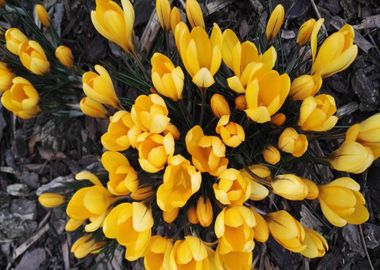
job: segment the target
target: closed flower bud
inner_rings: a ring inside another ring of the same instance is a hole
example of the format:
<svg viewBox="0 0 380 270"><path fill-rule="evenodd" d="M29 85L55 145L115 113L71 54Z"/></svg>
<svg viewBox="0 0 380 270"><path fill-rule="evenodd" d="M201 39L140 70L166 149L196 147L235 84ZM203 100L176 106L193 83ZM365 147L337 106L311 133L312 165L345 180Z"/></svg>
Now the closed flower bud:
<svg viewBox="0 0 380 270"><path fill-rule="evenodd" d="M320 75L316 74L317 75L302 75L298 77L294 80L292 81L289 95L291 96L293 100L303 100L307 98L307 97L314 96L320 89L322 85L322 79Z"/></svg>
<svg viewBox="0 0 380 270"><path fill-rule="evenodd" d="M180 66L175 67L171 60L163 54L159 53L155 53L151 58L152 70L152 81L154 86L158 93L173 100L173 101L177 101L182 98L182 93L184 85L184 74Z"/></svg>
<svg viewBox="0 0 380 270"><path fill-rule="evenodd" d="M85 95L98 102L104 104L111 106L114 108L118 108L120 103L118 98L116 95L111 78L107 70L103 67L99 65L95 65L95 72L91 71L84 73L82 77L83 89Z"/></svg>
<svg viewBox="0 0 380 270"><path fill-rule="evenodd" d="M61 205L65 202L65 198L63 195L55 193L42 193L38 198L39 203L46 208L53 208L57 207Z"/></svg>
<svg viewBox="0 0 380 270"><path fill-rule="evenodd" d="M104 37L110 41L115 43L119 46L126 52L133 54L134 53L133 36L133 30L135 19L135 15L133 7L129 0L121 0L122 8L117 4L113 1L101 1L97 0L96 3L96 9L91 12L91 19L94 26L99 33Z"/></svg>
<svg viewBox="0 0 380 270"><path fill-rule="evenodd" d="M245 142L245 133L243 127L235 122L229 121L230 117L230 115L222 115L217 124L216 131L217 134L219 134L225 144L230 147L235 148L239 146L244 140Z"/></svg>
<svg viewBox="0 0 380 270"><path fill-rule="evenodd" d="M49 15L47 11L44 6L40 5L42 4L36 4L34 10L36 15L41 23L44 27L49 28L50 26L50 22L51 20Z"/></svg>
<svg viewBox="0 0 380 270"><path fill-rule="evenodd" d="M7 66L5 63L1 62L0 63L0 94L10 88L12 84L12 80L14 79L15 75Z"/></svg>
<svg viewBox="0 0 380 270"><path fill-rule="evenodd" d="M80 104L80 108L83 113L88 116L95 118L107 118L107 113L108 115L107 109L100 103L88 97L85 97L81 99Z"/></svg>
<svg viewBox="0 0 380 270"><path fill-rule="evenodd" d="M74 61L72 52L70 48L66 46L62 45L56 48L55 55L56 57L59 61L62 64L66 67L68 68L72 68L73 66L73 61Z"/></svg>
<svg viewBox="0 0 380 270"><path fill-rule="evenodd" d="M243 111L247 108L247 104L246 100L245 95L240 95L235 98L235 108L238 110Z"/></svg>
<svg viewBox="0 0 380 270"><path fill-rule="evenodd" d="M303 130L308 131L327 131L331 129L337 124L338 118L334 115L336 112L336 106L334 98L331 96L326 94L322 94L315 97L310 96L303 101L300 110L300 114L298 124Z"/></svg>
<svg viewBox="0 0 380 270"><path fill-rule="evenodd" d="M87 234L83 236L76 240L72 246L71 251L77 259L81 259L85 257L90 254L95 254L101 251L101 250L106 244L106 242L99 242L94 238L92 234Z"/></svg>
<svg viewBox="0 0 380 270"><path fill-rule="evenodd" d="M42 75L50 71L50 64L43 49L38 42L32 40L25 42L21 43L18 48L19 49L18 53L20 60L24 67L33 73L37 75Z"/></svg>
<svg viewBox="0 0 380 270"><path fill-rule="evenodd" d="M319 195L319 189L317 185L311 180L303 178L302 177L303 182L307 185L308 189L308 193L306 197L306 199L311 200L317 199Z"/></svg>
<svg viewBox="0 0 380 270"><path fill-rule="evenodd" d="M211 98L210 103L212 111L215 116L219 118L224 115L229 115L231 114L228 102L226 100L222 95L218 94L214 94Z"/></svg>
<svg viewBox="0 0 380 270"><path fill-rule="evenodd" d="M247 179L251 182L250 200L259 201L265 199L269 194L269 190L264 185L257 182L257 178L259 178L265 180L271 181L271 171L265 166L261 164L253 164L247 168L251 173L247 172L247 170L243 169L240 171L241 175Z"/></svg>
<svg viewBox="0 0 380 270"><path fill-rule="evenodd" d="M334 180L328 184L319 186L319 199L322 212L329 222L335 226L342 227L347 224L361 224L365 222L369 219L369 213L365 205L365 200L363 196L360 192L360 185L351 178L347 177L343 177Z"/></svg>
<svg viewBox="0 0 380 270"><path fill-rule="evenodd" d="M303 134L298 134L297 131L292 128L286 128L281 134L278 141L278 147L283 151L291 154L295 157L301 157L307 150L308 146L308 142L307 137Z"/></svg>
<svg viewBox="0 0 380 270"><path fill-rule="evenodd" d="M274 180L271 184L273 189L273 193L289 200L304 200L308 194L309 190L308 191L308 187L301 178L295 175L291 174L283 174L285 175L280 175L276 176Z"/></svg>
<svg viewBox="0 0 380 270"><path fill-rule="evenodd" d="M201 197L200 197L197 202L196 211L199 223L202 227L206 227L210 226L213 220L213 210L211 202L209 198Z"/></svg>
<svg viewBox="0 0 380 270"><path fill-rule="evenodd" d="M266 31L265 33L268 40L270 40L274 39L280 30L284 21L285 13L284 7L280 4L275 7L275 8L272 12L266 26Z"/></svg>
<svg viewBox="0 0 380 270"><path fill-rule="evenodd" d="M283 210L282 210L268 214L266 220L268 224L269 230L272 236L280 245L289 250L293 252L300 252L306 248L306 246L304 243L305 235L305 231L303 227L299 221L298 221L287 212Z"/></svg>
<svg viewBox="0 0 380 270"><path fill-rule="evenodd" d="M190 223L193 224L198 224L199 222L196 211L196 207L193 205L189 207L187 213L187 217Z"/></svg>
<svg viewBox="0 0 380 270"><path fill-rule="evenodd" d="M304 245L306 245L306 248L300 252L302 255L308 258L312 258L323 257L328 249L328 244L325 238L317 232L311 229L305 228L305 234Z"/></svg>
<svg viewBox="0 0 380 270"><path fill-rule="evenodd" d="M170 240L161 236L157 235L156 235L151 238L149 245L144 256L144 265L146 270L153 270L164 269L164 258L169 256L172 248L173 246Z"/></svg>
<svg viewBox="0 0 380 270"><path fill-rule="evenodd" d="M163 30L164 29L166 31L170 31L170 20L171 8L169 0L156 0L156 14L158 18L160 24Z"/></svg>
<svg viewBox="0 0 380 270"><path fill-rule="evenodd" d="M272 165L274 165L278 163L281 159L281 155L279 151L276 147L272 145L268 145L267 148L266 146L262 152L263 157L266 162Z"/></svg>
<svg viewBox="0 0 380 270"><path fill-rule="evenodd" d="M282 113L277 113L271 117L271 123L277 126L282 126L286 121L286 115Z"/></svg>
<svg viewBox="0 0 380 270"><path fill-rule="evenodd" d="M165 222L169 224L173 222L177 217L179 213L179 208L175 208L171 211L163 211L163 218Z"/></svg>
<svg viewBox="0 0 380 270"><path fill-rule="evenodd" d="M316 22L316 20L312 18L313 19L310 19L304 23L303 23L299 29L299 30L296 41L299 46L303 46L310 41L312 31Z"/></svg>
<svg viewBox="0 0 380 270"><path fill-rule="evenodd" d="M202 11L200 6L197 0L186 0L186 15L189 22L192 27L199 26L203 28L205 28L205 25Z"/></svg>
<svg viewBox="0 0 380 270"><path fill-rule="evenodd" d="M269 230L267 222L265 220L262 215L257 212L254 208L255 207L252 207L250 208L255 218L256 222L256 224L254 228L254 239L259 242L264 243L268 241L269 235Z"/></svg>
<svg viewBox="0 0 380 270"><path fill-rule="evenodd" d="M177 25L181 20L181 15L180 11L177 7L173 7L170 16L170 24L171 30L174 34L175 28Z"/></svg>
<svg viewBox="0 0 380 270"><path fill-rule="evenodd" d="M19 29L15 28L10 28L5 32L6 48L12 53L16 55L19 55L19 45L23 43L28 41L28 39Z"/></svg>
<svg viewBox="0 0 380 270"><path fill-rule="evenodd" d="M132 192L131 195L130 195L133 200L140 201L147 199L154 195L155 191L153 190L152 186L142 186L137 189L137 190Z"/></svg>

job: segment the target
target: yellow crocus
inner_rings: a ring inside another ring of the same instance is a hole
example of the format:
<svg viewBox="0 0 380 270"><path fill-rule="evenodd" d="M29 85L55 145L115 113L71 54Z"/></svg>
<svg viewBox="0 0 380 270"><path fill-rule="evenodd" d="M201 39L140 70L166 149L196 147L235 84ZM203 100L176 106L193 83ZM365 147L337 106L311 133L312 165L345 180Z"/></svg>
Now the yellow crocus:
<svg viewBox="0 0 380 270"><path fill-rule="evenodd" d="M316 75L302 75L298 77L292 81L289 94L293 100L303 100L318 93L322 85L322 77L318 74L314 74Z"/></svg>
<svg viewBox="0 0 380 270"><path fill-rule="evenodd" d="M365 222L369 219L369 213L365 205L365 200L363 196L360 192L360 185L350 177L343 177L334 180L328 184L319 186L319 199L322 212L329 222L335 226L342 227L347 224L361 224Z"/></svg>
<svg viewBox="0 0 380 270"><path fill-rule="evenodd" d="M74 243L71 248L71 251L77 259L81 259L85 257L90 254L96 254L100 252L106 244L106 242L102 241L97 241L94 236L93 234L85 234L85 235L77 239Z"/></svg>
<svg viewBox="0 0 380 270"><path fill-rule="evenodd" d="M288 95L290 87L290 79L288 74L279 75L277 71L271 70L261 77L261 78L253 80L247 87L246 96L247 104L247 108L245 111L248 117L252 120L258 123L263 123L267 122L271 120L271 116L275 114L282 106L286 99Z"/></svg>
<svg viewBox="0 0 380 270"><path fill-rule="evenodd" d="M104 168L108 171L109 175L109 180L107 184L107 188L111 194L116 195L126 195L137 190L139 182L137 173L134 169L130 164L127 158L122 154L118 152L111 151L107 151L103 153L101 158L101 162Z"/></svg>
<svg viewBox="0 0 380 270"><path fill-rule="evenodd" d="M4 62L0 62L0 94L10 88L12 84L12 80L15 78L15 74L10 70Z"/></svg>
<svg viewBox="0 0 380 270"><path fill-rule="evenodd" d="M251 182L251 187L249 200L259 201L265 199L269 194L269 190L264 185L257 182L258 178L269 181L271 181L271 173L270 169L265 166L261 164L252 164L246 169L244 169L240 170L241 175L246 178ZM249 169L250 173L247 171Z"/></svg>
<svg viewBox="0 0 380 270"><path fill-rule="evenodd" d="M234 101L235 101L235 108L240 111L244 111L247 107L247 104L246 100L245 95L240 95L236 97Z"/></svg>
<svg viewBox="0 0 380 270"><path fill-rule="evenodd" d="M196 207L196 212L199 223L202 227L206 227L210 226L213 220L214 215L213 214L213 208L210 199L205 197L199 197Z"/></svg>
<svg viewBox="0 0 380 270"><path fill-rule="evenodd" d="M185 3L186 11L186 15L189 22L192 27L194 27L198 26L204 28L205 28L205 25L202 11L200 6L197 0L186 0L186 5Z"/></svg>
<svg viewBox="0 0 380 270"><path fill-rule="evenodd" d="M178 216L179 212L179 208L175 208L171 211L164 211L162 212L163 216L163 220L167 223L170 224L174 222L174 221Z"/></svg>
<svg viewBox="0 0 380 270"><path fill-rule="evenodd" d="M175 29L177 25L181 20L181 13L178 7L173 7L171 11L170 18L170 24L171 30L174 34Z"/></svg>
<svg viewBox="0 0 380 270"><path fill-rule="evenodd" d="M296 42L299 46L303 46L310 41L311 35L313 29L315 24L316 24L316 20L312 18L303 23L299 29L296 40Z"/></svg>
<svg viewBox="0 0 380 270"><path fill-rule="evenodd" d="M221 64L221 48L220 40L212 36L217 36L216 32L222 33L219 28L215 23L210 38L206 31L201 27L197 26L193 28L191 33L185 23L179 22L176 27L175 32L175 39L178 50L185 68L192 78L192 82L202 89L209 87L215 83L214 77L213 77L218 70Z"/></svg>
<svg viewBox="0 0 380 270"><path fill-rule="evenodd" d="M39 20L44 27L49 28L50 26L50 22L51 20L49 15L47 11L43 5L39 4L38 4L36 5L35 6L34 11Z"/></svg>
<svg viewBox="0 0 380 270"><path fill-rule="evenodd" d="M271 184L271 185L273 189L273 193L289 200L304 200L307 196L309 192L308 187L308 185L304 183L303 179L293 174L284 174L282 175L277 175L274 179L274 180Z"/></svg>
<svg viewBox="0 0 380 270"><path fill-rule="evenodd" d="M299 253L308 258L312 258L323 257L328 249L328 244L326 240L322 235L315 231L311 229L305 228L305 234L304 245L307 247Z"/></svg>
<svg viewBox="0 0 380 270"><path fill-rule="evenodd" d="M286 121L286 115L283 113L277 113L271 117L271 123L279 127L283 125Z"/></svg>
<svg viewBox="0 0 380 270"><path fill-rule="evenodd" d="M176 7L171 8L169 0L156 0L156 14L157 16L162 29L168 32L170 31L174 31L175 27L181 19L179 9Z"/></svg>
<svg viewBox="0 0 380 270"><path fill-rule="evenodd" d="M65 202L65 198L63 195L56 193L50 193L46 192L48 193L44 193L37 197L40 204L46 208L53 208L57 207L61 205Z"/></svg>
<svg viewBox="0 0 380 270"><path fill-rule="evenodd" d="M95 65L95 71L97 72L89 71L84 73L82 77L83 89L85 95L100 103L110 106L114 108L120 108L120 102L116 94L113 84L112 80L108 72L104 67L100 65Z"/></svg>
<svg viewBox="0 0 380 270"><path fill-rule="evenodd" d="M272 145L267 145L262 152L263 157L266 162L272 165L274 165L278 163L281 159L281 155L279 151L276 147Z"/></svg>
<svg viewBox="0 0 380 270"><path fill-rule="evenodd" d="M318 74L325 78L329 77L335 74L348 68L355 59L358 53L358 46L353 44L354 40L354 28L350 25L346 24L338 31L326 38L319 49L312 66L312 74Z"/></svg>
<svg viewBox="0 0 380 270"><path fill-rule="evenodd" d="M33 73L37 75L42 75L50 71L50 64L43 49L39 43L30 39L29 41L21 43L18 48L18 53L21 62L24 67Z"/></svg>
<svg viewBox="0 0 380 270"><path fill-rule="evenodd" d="M253 228L254 230L254 239L259 242L264 243L268 241L269 235L269 229L268 225L263 216L256 211L254 207L251 207L250 209L255 217L256 223L255 227Z"/></svg>
<svg viewBox="0 0 380 270"><path fill-rule="evenodd" d="M225 98L222 95L218 94L213 94L210 100L210 103L211 109L213 113L216 117L220 118L224 115L230 115L231 113L229 105Z"/></svg>
<svg viewBox="0 0 380 270"><path fill-rule="evenodd" d="M290 128L286 128L281 134L278 141L278 147L283 151L291 154L295 157L300 157L307 151L308 147L308 141L306 135L297 133L296 129Z"/></svg>
<svg viewBox="0 0 380 270"><path fill-rule="evenodd" d="M144 200L151 197L151 196L155 194L155 190L153 190L152 186L148 185L150 186L140 186L137 190L132 192L130 195L133 200L140 201Z"/></svg>
<svg viewBox="0 0 380 270"><path fill-rule="evenodd" d="M58 59L61 64L68 68L72 68L74 60L72 52L70 48L66 46L62 45L60 45L60 46L56 48L55 53L56 58Z"/></svg>
<svg viewBox="0 0 380 270"><path fill-rule="evenodd" d="M135 15L133 7L129 0L121 0L122 8L117 4L113 1L107 0L96 0L96 9L91 12L91 19L93 24L96 29L102 36L121 47L124 51L129 53L134 54L133 33L134 22L135 20Z"/></svg>
<svg viewBox="0 0 380 270"><path fill-rule="evenodd" d="M202 172L207 172L214 176L218 176L226 169L228 164L228 160L225 156L226 147L220 138L213 136L205 136L202 129L198 124L191 129L187 133L185 139L187 150L192 156L192 162L197 169Z"/></svg>
<svg viewBox="0 0 380 270"><path fill-rule="evenodd" d="M198 217L196 211L196 207L193 205L192 205L188 208L187 212L187 216L188 220L191 224L198 224L199 222Z"/></svg>
<svg viewBox="0 0 380 270"><path fill-rule="evenodd" d="M149 245L144 256L144 265L146 270L161 270L165 269L164 266L164 258L169 256L172 248L173 248L173 244L172 244L171 240L168 239L164 237L157 235L156 235L151 238Z"/></svg>
<svg viewBox="0 0 380 270"><path fill-rule="evenodd" d="M216 127L216 133L220 135L222 139L223 142L228 146L234 148L238 147L244 140L245 142L245 134L244 130L242 126L234 122L230 121L230 115L222 115L222 116L219 120Z"/></svg>
<svg viewBox="0 0 380 270"><path fill-rule="evenodd" d="M13 112L17 116L23 119L29 119L35 117L40 111L38 104L40 99L37 91L29 81L21 77L15 77L12 81L12 86L8 91L4 92L1 98L1 102L6 109Z"/></svg>
<svg viewBox="0 0 380 270"><path fill-rule="evenodd" d="M223 270L237 270L235 269L244 270L251 270L252 266L253 252L232 251L227 253L222 254L220 251L220 246L219 244L216 251L215 260L215 264L216 268L214 269Z"/></svg>
<svg viewBox="0 0 380 270"><path fill-rule="evenodd" d="M270 41L276 37L282 26L285 16L285 12L284 7L280 4L279 4L273 10L267 23L265 34L266 34L266 38Z"/></svg>
<svg viewBox="0 0 380 270"><path fill-rule="evenodd" d="M10 52L16 55L19 55L19 48L20 44L24 43L28 41L28 39L23 32L16 28L9 28L5 33L6 47Z"/></svg>
<svg viewBox="0 0 380 270"><path fill-rule="evenodd" d="M184 74L180 66L175 67L171 60L166 56L160 53L154 53L151 59L152 70L151 74L153 84L158 93L175 101L182 99L182 93L184 86Z"/></svg>
<svg viewBox="0 0 380 270"><path fill-rule="evenodd" d="M88 116L96 118L107 118L107 113L108 115L107 109L100 103L88 97L85 97L81 99L80 104L80 108L83 113Z"/></svg>
<svg viewBox="0 0 380 270"><path fill-rule="evenodd" d="M317 199L319 195L319 189L316 183L309 179L303 178L302 177L303 182L307 185L308 189L308 193L306 197L306 199L311 200Z"/></svg>
<svg viewBox="0 0 380 270"><path fill-rule="evenodd" d="M305 231L303 227L299 221L298 221L287 212L282 210L276 212L270 213L266 216L266 221L267 221L270 233L275 240L282 246L287 249L293 252L300 252L306 248L306 245L304 244L305 236Z"/></svg>
<svg viewBox="0 0 380 270"><path fill-rule="evenodd" d="M122 203L113 208L105 218L103 226L103 232L106 237L112 239L116 239L119 244L126 247L125 258L129 261L134 261L144 256L149 244L151 237L151 232L153 225L153 218L151 210L142 203L136 202L131 203Z"/></svg>

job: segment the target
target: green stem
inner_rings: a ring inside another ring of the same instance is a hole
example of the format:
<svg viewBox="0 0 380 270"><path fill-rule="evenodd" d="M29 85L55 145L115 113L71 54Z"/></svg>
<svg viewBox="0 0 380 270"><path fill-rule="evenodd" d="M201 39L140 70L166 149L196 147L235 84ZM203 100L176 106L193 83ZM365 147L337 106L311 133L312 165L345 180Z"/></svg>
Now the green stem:
<svg viewBox="0 0 380 270"><path fill-rule="evenodd" d="M206 90L204 89L200 89L201 93L201 113L199 123L200 126L204 125L203 124L205 111L206 101Z"/></svg>

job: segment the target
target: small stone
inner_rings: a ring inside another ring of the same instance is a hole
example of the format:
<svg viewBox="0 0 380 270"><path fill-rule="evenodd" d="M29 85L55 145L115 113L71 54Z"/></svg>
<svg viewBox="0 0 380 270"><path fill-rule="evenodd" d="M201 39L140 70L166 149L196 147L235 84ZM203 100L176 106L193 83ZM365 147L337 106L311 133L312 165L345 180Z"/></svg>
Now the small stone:
<svg viewBox="0 0 380 270"><path fill-rule="evenodd" d="M23 171L20 178L21 182L25 183L28 186L33 189L34 189L38 188L39 184L39 177L37 173L33 172Z"/></svg>
<svg viewBox="0 0 380 270"><path fill-rule="evenodd" d="M28 186L24 184L20 184L20 183L18 184L13 184L9 185L6 187L7 193L13 196L27 196L29 192Z"/></svg>
<svg viewBox="0 0 380 270"><path fill-rule="evenodd" d="M38 248L36 249L25 253L20 262L15 269L16 270L36 270L40 269L40 265L47 259L46 252L43 248Z"/></svg>

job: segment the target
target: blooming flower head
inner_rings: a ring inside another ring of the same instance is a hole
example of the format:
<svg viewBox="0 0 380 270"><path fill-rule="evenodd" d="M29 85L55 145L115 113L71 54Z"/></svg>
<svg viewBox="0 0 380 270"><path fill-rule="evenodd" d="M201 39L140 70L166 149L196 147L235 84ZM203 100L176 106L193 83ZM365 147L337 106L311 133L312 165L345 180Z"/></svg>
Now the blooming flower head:
<svg viewBox="0 0 380 270"><path fill-rule="evenodd" d="M22 43L18 46L18 53L20 60L24 67L33 73L37 75L42 75L50 71L50 64L43 49L39 43L33 40L29 40Z"/></svg>
<svg viewBox="0 0 380 270"><path fill-rule="evenodd" d="M14 80L15 75L7 66L5 63L1 62L0 63L0 93L1 93L7 90L11 87L12 83L13 78Z"/></svg>
<svg viewBox="0 0 380 270"><path fill-rule="evenodd" d="M156 235L151 238L149 245L144 256L144 265L146 270L151 270L164 269L164 258L169 256L173 245L170 239L168 239L158 235Z"/></svg>
<svg viewBox="0 0 380 270"><path fill-rule="evenodd" d="M10 52L16 55L19 55L19 46L23 43L28 41L28 39L25 35L25 34L21 32L18 28L9 28L5 33L6 47Z"/></svg>
<svg viewBox="0 0 380 270"><path fill-rule="evenodd" d="M307 137L303 134L298 134L296 130L292 128L286 128L281 134L278 141L278 147L283 151L291 154L295 157L299 157L303 155L306 151L308 147L308 142Z"/></svg>
<svg viewBox="0 0 380 270"><path fill-rule="evenodd" d="M230 116L228 115L223 115L219 120L216 127L216 133L220 134L221 137L223 142L228 146L234 148L238 147L245 139L245 134L244 130L242 126L234 122L230 121Z"/></svg>

